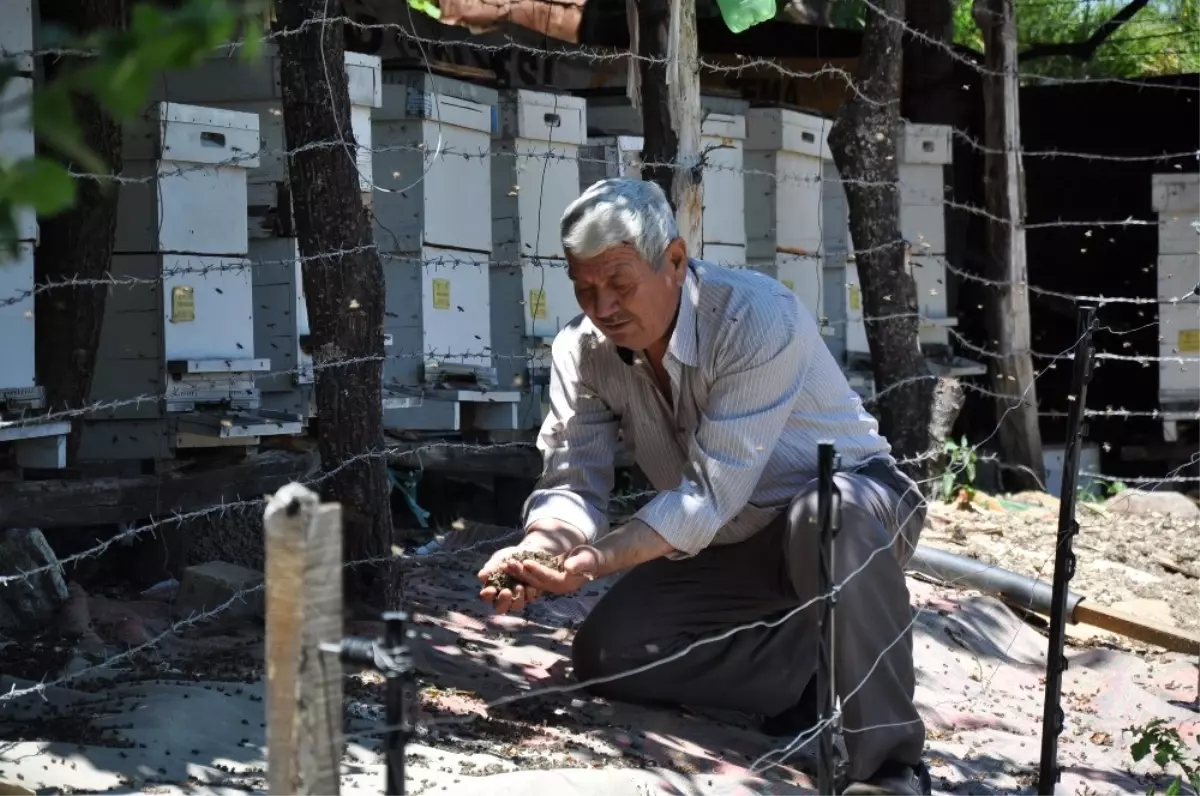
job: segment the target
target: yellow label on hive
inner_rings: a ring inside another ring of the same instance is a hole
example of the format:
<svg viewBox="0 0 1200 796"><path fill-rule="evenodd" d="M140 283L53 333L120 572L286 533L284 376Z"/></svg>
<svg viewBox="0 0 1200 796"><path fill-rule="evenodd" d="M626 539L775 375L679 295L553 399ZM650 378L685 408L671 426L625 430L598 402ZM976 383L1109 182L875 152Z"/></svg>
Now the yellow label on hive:
<svg viewBox="0 0 1200 796"><path fill-rule="evenodd" d="M780 280L784 286L788 288L788 290L794 292L795 289L793 280L782 279L784 280Z"/></svg>
<svg viewBox="0 0 1200 796"><path fill-rule="evenodd" d="M849 309L855 311L861 310L861 293L860 288L857 284L849 286Z"/></svg>
<svg viewBox="0 0 1200 796"><path fill-rule="evenodd" d="M1178 337L1178 352L1191 354L1200 353L1200 330L1180 330Z"/></svg>
<svg viewBox="0 0 1200 796"><path fill-rule="evenodd" d="M548 310L546 298L544 290L538 289L529 290L529 306L531 317L537 320L545 320L548 316Z"/></svg>
<svg viewBox="0 0 1200 796"><path fill-rule="evenodd" d="M177 286L172 289L171 298L171 323L178 323L194 322L195 318L195 306L194 289L190 286Z"/></svg>
<svg viewBox="0 0 1200 796"><path fill-rule="evenodd" d="M441 310L449 310L451 306L451 300L450 281L446 279L432 279L432 305L434 309Z"/></svg>

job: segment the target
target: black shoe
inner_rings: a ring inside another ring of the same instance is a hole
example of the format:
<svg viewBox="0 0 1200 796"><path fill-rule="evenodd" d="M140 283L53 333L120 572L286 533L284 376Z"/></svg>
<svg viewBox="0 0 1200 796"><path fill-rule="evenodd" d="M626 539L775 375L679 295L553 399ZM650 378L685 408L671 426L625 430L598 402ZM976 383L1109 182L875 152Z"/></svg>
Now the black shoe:
<svg viewBox="0 0 1200 796"><path fill-rule="evenodd" d="M819 721L816 680L814 676L810 680L797 703L776 716L768 717L763 721L762 730L764 734L775 737L793 737L813 728Z"/></svg>
<svg viewBox="0 0 1200 796"><path fill-rule="evenodd" d="M885 794L901 794L905 796L930 796L932 789L930 774L925 764L920 762L916 767L906 765L889 763L884 766L865 782L851 782L842 792L846 796L867 796Z"/></svg>

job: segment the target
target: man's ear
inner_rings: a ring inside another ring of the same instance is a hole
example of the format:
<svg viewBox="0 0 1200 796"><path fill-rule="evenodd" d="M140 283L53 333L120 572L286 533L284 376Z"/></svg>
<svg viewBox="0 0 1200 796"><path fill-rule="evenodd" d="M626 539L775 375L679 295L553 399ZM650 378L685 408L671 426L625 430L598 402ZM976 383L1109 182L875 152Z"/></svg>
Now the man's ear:
<svg viewBox="0 0 1200 796"><path fill-rule="evenodd" d="M670 242L667 248L667 258L675 274L682 277L685 274L688 261L687 245L682 237L677 237Z"/></svg>

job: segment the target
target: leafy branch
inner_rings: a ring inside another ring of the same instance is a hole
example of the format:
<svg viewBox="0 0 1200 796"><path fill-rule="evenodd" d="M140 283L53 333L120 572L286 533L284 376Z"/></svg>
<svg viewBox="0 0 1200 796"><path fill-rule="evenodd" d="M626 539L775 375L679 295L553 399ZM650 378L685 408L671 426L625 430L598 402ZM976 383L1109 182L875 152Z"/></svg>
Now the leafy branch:
<svg viewBox="0 0 1200 796"><path fill-rule="evenodd" d="M132 7L128 29L95 31L72 43L68 49L89 54L50 83L38 86L31 99L22 96L0 108L0 127L27 127L30 122L38 139L61 160L41 155L11 161L0 154L0 245L12 255L18 245L17 214L23 208L30 208L40 216L52 216L73 206L77 197L75 179L64 163L88 173L105 174L109 167L83 143L72 100L78 94L92 97L103 111L122 121L135 117L145 104L153 80L165 71L192 68L216 49L240 37L244 42L240 49L241 57L252 58L260 51L263 11L243 2L232 3L227 0L187 0L175 8L166 9L143 3ZM0 97L13 80L26 79L11 61L0 63ZM67 50L65 36L47 36L65 41L59 47Z"/></svg>

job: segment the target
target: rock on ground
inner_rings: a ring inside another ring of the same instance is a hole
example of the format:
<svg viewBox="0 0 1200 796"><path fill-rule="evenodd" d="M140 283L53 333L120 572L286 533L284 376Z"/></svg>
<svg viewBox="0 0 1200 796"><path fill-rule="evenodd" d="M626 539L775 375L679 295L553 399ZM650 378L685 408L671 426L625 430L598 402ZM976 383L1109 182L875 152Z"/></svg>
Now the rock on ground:
<svg viewBox="0 0 1200 796"><path fill-rule="evenodd" d="M0 631L19 633L32 633L46 628L52 623L69 595L59 560L39 529L10 529L0 534L0 577L20 576L24 573L34 573L0 584Z"/></svg>
<svg viewBox="0 0 1200 796"><path fill-rule="evenodd" d="M1171 491L1158 491L1126 490L1109 499L1106 504L1106 509L1115 516L1130 515L1144 516L1159 515L1200 521L1200 505L1183 493Z"/></svg>

